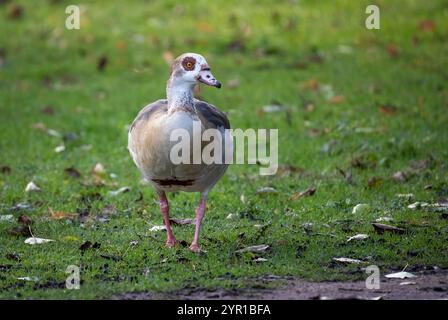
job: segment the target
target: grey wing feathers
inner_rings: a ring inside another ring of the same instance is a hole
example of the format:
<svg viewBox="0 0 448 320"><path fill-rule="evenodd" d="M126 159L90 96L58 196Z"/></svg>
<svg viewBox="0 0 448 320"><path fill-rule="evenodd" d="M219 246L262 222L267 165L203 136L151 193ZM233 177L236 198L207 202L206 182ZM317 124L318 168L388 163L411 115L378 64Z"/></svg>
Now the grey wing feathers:
<svg viewBox="0 0 448 320"><path fill-rule="evenodd" d="M195 106L196 110L200 112L204 118L205 118L211 123L217 127L223 127L226 129L230 129L230 124L228 119L226 115L221 111L217 109L217 108L210 104L202 101L196 100L195 102Z"/></svg>
<svg viewBox="0 0 448 320"><path fill-rule="evenodd" d="M154 102L150 104L145 107L140 111L130 127L129 132L131 132L137 123L138 122L142 120L148 120L151 116L153 114L160 109L167 109L167 100L165 99L161 99L159 100Z"/></svg>

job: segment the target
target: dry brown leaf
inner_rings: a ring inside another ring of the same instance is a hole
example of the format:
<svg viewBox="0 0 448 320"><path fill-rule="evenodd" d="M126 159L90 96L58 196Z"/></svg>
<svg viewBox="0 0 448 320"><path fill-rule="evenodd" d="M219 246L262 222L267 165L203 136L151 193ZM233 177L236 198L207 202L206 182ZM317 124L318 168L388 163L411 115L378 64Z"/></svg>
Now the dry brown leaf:
<svg viewBox="0 0 448 320"><path fill-rule="evenodd" d="M45 107L40 111L44 114L51 115L55 114L54 113L54 109L51 105L49 105Z"/></svg>
<svg viewBox="0 0 448 320"><path fill-rule="evenodd" d="M29 226L33 224L32 218L31 220L27 215L23 214L18 217L18 223L23 224L21 225Z"/></svg>
<svg viewBox="0 0 448 320"><path fill-rule="evenodd" d="M8 166L0 166L0 173L7 175L9 175L11 172L12 171L10 167Z"/></svg>
<svg viewBox="0 0 448 320"><path fill-rule="evenodd" d="M196 220L194 219L186 219L174 218L170 218L170 222L175 225L186 225L195 224Z"/></svg>
<svg viewBox="0 0 448 320"><path fill-rule="evenodd" d="M380 113L386 114L388 115L392 115L396 113L398 108L392 105L381 105L379 108Z"/></svg>
<svg viewBox="0 0 448 320"><path fill-rule="evenodd" d="M68 219L73 220L77 215L64 212L65 211L57 211L55 212L50 206L48 209L50 214L50 218L54 220Z"/></svg>
<svg viewBox="0 0 448 320"><path fill-rule="evenodd" d="M196 24L196 28L201 32L205 32L209 33L214 31L214 30L213 26L208 23L204 22L200 22Z"/></svg>
<svg viewBox="0 0 448 320"><path fill-rule="evenodd" d="M99 71L103 71L106 67L108 63L108 59L107 56L103 55L99 57L97 63L97 70Z"/></svg>
<svg viewBox="0 0 448 320"><path fill-rule="evenodd" d="M400 53L399 54L399 50L397 46L393 44L388 44L386 48L387 51L390 57L394 59L399 57Z"/></svg>
<svg viewBox="0 0 448 320"><path fill-rule="evenodd" d="M345 102L346 102L346 100L344 96L342 95L337 95L332 97L327 101L331 104L341 104Z"/></svg>
<svg viewBox="0 0 448 320"><path fill-rule="evenodd" d="M382 180L381 178L373 177L368 180L368 187L370 188L374 188L378 187L382 184Z"/></svg>
<svg viewBox="0 0 448 320"><path fill-rule="evenodd" d="M430 20L423 20L418 24L418 28L422 31L427 32L431 32L435 31L436 27L436 25L434 21Z"/></svg>
<svg viewBox="0 0 448 320"><path fill-rule="evenodd" d="M8 18L13 19L20 19L23 15L23 11L24 11L22 6L17 4L11 4L7 9L7 14Z"/></svg>
<svg viewBox="0 0 448 320"><path fill-rule="evenodd" d="M318 83L319 82L315 79L313 78L299 84L299 89L302 90L310 90L317 91L319 86Z"/></svg>
<svg viewBox="0 0 448 320"><path fill-rule="evenodd" d="M9 230L8 231L9 234L15 236L23 236L28 237L32 236L29 226L21 225L23 226L18 226L13 228Z"/></svg>
<svg viewBox="0 0 448 320"><path fill-rule="evenodd" d="M64 168L64 172L69 176L73 178L77 179L81 178L81 176L80 172L76 169L72 167L70 167L65 169Z"/></svg>
<svg viewBox="0 0 448 320"><path fill-rule="evenodd" d="M312 186L307 189L303 191L294 193L290 196L289 200L294 201L304 197L306 197L314 195L316 191L316 187Z"/></svg>
<svg viewBox="0 0 448 320"><path fill-rule="evenodd" d="M384 232L388 232L402 234L406 231L404 229L388 225L379 223L372 223L372 225L377 233L379 234L383 234Z"/></svg>

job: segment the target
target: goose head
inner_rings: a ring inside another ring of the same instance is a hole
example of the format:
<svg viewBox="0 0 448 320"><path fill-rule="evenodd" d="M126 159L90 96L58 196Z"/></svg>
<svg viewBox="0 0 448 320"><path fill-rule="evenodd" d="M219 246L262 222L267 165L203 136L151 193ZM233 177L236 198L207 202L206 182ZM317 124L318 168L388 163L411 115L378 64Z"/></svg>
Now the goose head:
<svg viewBox="0 0 448 320"><path fill-rule="evenodd" d="M221 83L214 77L208 64L206 60L202 55L194 53L185 53L176 58L173 62L171 66L171 73L169 81L174 85L182 85L182 84L194 87L194 85L201 83L211 86L219 88L221 87Z"/></svg>

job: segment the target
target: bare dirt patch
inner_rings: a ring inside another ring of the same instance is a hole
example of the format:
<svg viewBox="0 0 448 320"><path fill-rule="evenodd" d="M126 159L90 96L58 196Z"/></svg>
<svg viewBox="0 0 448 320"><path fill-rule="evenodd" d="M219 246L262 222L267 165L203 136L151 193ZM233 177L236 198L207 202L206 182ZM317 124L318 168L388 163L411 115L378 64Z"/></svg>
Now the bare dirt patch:
<svg viewBox="0 0 448 320"><path fill-rule="evenodd" d="M132 300L157 299L200 300L226 299L239 300L264 299L269 300L298 300L321 299L384 299L388 300L439 299L448 299L448 270L443 270L435 272L427 272L415 273L416 278L406 279L389 279L381 276L380 289L366 289L365 281L343 282L339 281L323 282L311 282L300 279L290 278L270 277L271 281L286 281L287 285L272 289L256 287L241 289L219 289L187 288L179 291L168 293L138 292L134 293L130 293L114 296L113 299L128 299Z"/></svg>

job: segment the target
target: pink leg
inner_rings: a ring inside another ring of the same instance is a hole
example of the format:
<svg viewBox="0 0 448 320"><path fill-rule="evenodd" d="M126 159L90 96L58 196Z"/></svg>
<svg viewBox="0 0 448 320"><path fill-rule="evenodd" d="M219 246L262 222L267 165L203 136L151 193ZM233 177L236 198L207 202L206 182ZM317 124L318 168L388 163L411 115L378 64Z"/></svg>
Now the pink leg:
<svg viewBox="0 0 448 320"><path fill-rule="evenodd" d="M163 192L159 194L159 199L160 209L162 213L165 226L166 226L167 236L166 247L172 247L176 244L176 240L173 234L170 226L169 215L169 206L168 201L164 192Z"/></svg>
<svg viewBox="0 0 448 320"><path fill-rule="evenodd" d="M194 251L195 252L199 252L200 250L199 245L198 247L199 234L202 220L204 216L206 204L206 195L201 195L201 198L200 203L197 209L196 210L196 221L195 232L193 241L190 246L190 250Z"/></svg>

